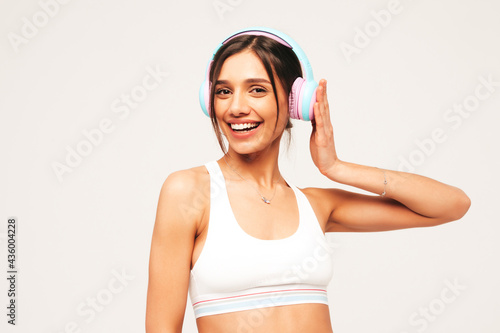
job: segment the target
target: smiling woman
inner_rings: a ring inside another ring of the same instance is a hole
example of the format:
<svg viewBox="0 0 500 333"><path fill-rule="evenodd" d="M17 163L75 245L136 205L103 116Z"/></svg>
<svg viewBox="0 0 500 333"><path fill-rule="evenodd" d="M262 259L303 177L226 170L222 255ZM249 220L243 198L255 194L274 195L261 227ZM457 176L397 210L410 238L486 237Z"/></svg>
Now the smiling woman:
<svg viewBox="0 0 500 333"><path fill-rule="evenodd" d="M208 74L211 82L216 82L210 85L210 89L206 89L203 93L210 92L208 108L218 102L224 106L223 99L227 100L226 104L234 101L234 97L241 98L252 97L256 100L264 99L263 103L268 103L272 97L275 104L267 106L273 109L273 114L276 126L280 118L280 112L288 114L289 102L288 97L296 79L302 77L302 72L299 60L291 48L273 39L267 37L251 35L240 35L233 38L221 47L215 55ZM247 77L238 79L243 80L248 90L246 95L233 96L236 92L232 90L230 84L235 84L233 76L237 73L245 73ZM225 153L226 149L223 142L218 120L212 109L210 115L215 133L222 149ZM292 127L291 121L287 118L285 129L289 132ZM280 100L278 95L281 91L283 94L281 99L282 105L278 105ZM234 123L240 123L246 119L237 119ZM245 105L236 105L232 107L245 107ZM241 57L232 57L238 53ZM274 128L277 133L282 132ZM222 71L224 64L224 73Z"/></svg>
<svg viewBox="0 0 500 333"><path fill-rule="evenodd" d="M228 57L221 69L219 77L214 86L214 108L215 112L211 112L213 122L226 138L230 147L240 154L245 154L261 150L271 141L278 145L280 140L276 141L290 121L287 112L279 112L279 110L288 110L287 95L279 81L272 84L259 58L254 52L244 51ZM259 110L258 114L251 110ZM281 102L278 107L276 100Z"/></svg>
<svg viewBox="0 0 500 333"><path fill-rule="evenodd" d="M254 28L238 32L220 45L208 67L207 78L200 91L200 102L205 113L209 115L224 156L201 166L175 172L168 176L161 189L151 247L146 317L147 333L168 332L181 332L188 293L190 294L199 333L270 332L303 332L332 333L326 288L332 276L332 258L325 239L325 232L362 232L433 226L459 219L466 213L470 205L470 199L459 189L422 176L345 162L337 158L326 90L326 80L315 83L307 59L298 45L286 35L272 29ZM379 195L366 195L333 188L298 188L286 181L279 169L278 160L281 137L292 128L290 118L312 120L310 147L312 160L320 172L332 181L357 187ZM303 78L302 67L307 72Z"/></svg>

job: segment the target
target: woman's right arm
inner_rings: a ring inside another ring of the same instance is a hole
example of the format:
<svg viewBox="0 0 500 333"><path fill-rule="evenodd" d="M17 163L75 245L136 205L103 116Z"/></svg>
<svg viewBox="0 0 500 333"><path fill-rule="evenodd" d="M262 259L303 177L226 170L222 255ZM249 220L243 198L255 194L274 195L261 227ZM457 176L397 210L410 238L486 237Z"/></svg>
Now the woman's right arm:
<svg viewBox="0 0 500 333"><path fill-rule="evenodd" d="M181 333L186 305L189 282L191 260L194 242L199 224L203 215L203 209L186 209L193 201L195 192L202 188L192 170L185 170L176 172L168 176L161 188L152 238L149 266L149 279L147 295L146 322L146 333Z"/></svg>

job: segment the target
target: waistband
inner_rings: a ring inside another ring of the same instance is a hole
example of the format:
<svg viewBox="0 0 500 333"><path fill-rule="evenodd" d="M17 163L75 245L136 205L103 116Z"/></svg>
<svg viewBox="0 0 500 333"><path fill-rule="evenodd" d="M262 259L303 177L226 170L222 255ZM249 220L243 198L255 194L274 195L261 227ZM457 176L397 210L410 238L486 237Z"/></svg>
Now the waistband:
<svg viewBox="0 0 500 333"><path fill-rule="evenodd" d="M298 286L281 286L277 289L273 289L268 287L251 289L246 293L241 293L237 295L228 295L222 296L219 294L213 298L209 298L193 303L193 307L196 318L210 315L254 309L278 306L308 303L319 303L328 305L327 291L323 287L304 285Z"/></svg>

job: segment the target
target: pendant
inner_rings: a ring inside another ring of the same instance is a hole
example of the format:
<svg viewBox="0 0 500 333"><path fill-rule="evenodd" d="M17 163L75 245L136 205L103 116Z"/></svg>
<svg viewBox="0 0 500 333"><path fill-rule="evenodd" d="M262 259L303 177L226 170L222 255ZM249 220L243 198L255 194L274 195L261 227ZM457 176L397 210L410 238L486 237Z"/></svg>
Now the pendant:
<svg viewBox="0 0 500 333"><path fill-rule="evenodd" d="M262 199L264 203L269 204L271 203L270 200L267 199L263 196L261 196L261 200Z"/></svg>

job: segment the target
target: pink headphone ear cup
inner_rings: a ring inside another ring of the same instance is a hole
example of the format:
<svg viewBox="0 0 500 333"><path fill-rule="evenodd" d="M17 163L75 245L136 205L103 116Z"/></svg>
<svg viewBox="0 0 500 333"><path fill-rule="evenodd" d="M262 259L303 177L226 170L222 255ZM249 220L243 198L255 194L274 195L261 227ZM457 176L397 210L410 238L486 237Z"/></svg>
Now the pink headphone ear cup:
<svg viewBox="0 0 500 333"><path fill-rule="evenodd" d="M309 81L305 86L304 93L305 99L309 99L308 108L308 110L303 110L302 117L308 117L307 121L308 120L310 120L314 119L314 105L317 101L316 97L318 84L314 82Z"/></svg>
<svg viewBox="0 0 500 333"><path fill-rule="evenodd" d="M303 88L306 81L302 77L298 77L294 82L291 89L289 96L289 111L291 119L302 119L302 114L301 110L302 106Z"/></svg>
<svg viewBox="0 0 500 333"><path fill-rule="evenodd" d="M210 69L213 63L213 59L208 63L205 75L205 79L201 85L200 87L199 94L199 100L201 108L205 115L210 117L209 111L210 109L210 96L211 84L209 78Z"/></svg>
<svg viewBox="0 0 500 333"><path fill-rule="evenodd" d="M207 86L204 92L205 102L205 106L208 114L210 115L210 100L211 82L210 84L208 80L207 82Z"/></svg>

